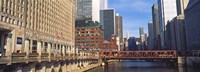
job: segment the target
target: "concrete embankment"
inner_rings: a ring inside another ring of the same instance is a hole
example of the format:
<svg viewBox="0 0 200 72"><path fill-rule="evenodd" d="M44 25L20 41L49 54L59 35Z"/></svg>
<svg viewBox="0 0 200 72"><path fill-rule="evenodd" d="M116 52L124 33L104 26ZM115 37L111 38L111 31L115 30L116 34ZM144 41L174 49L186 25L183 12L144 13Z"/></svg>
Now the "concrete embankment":
<svg viewBox="0 0 200 72"><path fill-rule="evenodd" d="M73 72L82 72L87 71L91 69L95 68L101 65L101 63L96 63L98 64L90 64L92 65L79 69L71 71Z"/></svg>
<svg viewBox="0 0 200 72"><path fill-rule="evenodd" d="M74 70L71 72L83 72L88 71L97 67L101 66L103 62L98 62L100 63L90 65L90 66L85 67L80 69ZM108 60L106 63L106 64L119 61L120 60Z"/></svg>
<svg viewBox="0 0 200 72"><path fill-rule="evenodd" d="M178 57L178 66L186 66L191 67L200 66L200 57Z"/></svg>

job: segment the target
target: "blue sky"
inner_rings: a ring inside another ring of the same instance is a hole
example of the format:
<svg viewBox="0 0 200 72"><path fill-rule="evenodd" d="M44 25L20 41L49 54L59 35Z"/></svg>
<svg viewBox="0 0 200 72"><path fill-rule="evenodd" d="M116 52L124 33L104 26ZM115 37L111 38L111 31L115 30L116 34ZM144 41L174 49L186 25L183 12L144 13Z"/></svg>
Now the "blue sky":
<svg viewBox="0 0 200 72"><path fill-rule="evenodd" d="M152 20L151 13L151 8L154 2L155 4L156 2L156 0L108 0L108 7L110 8L114 8L117 14L118 12L123 18L123 30L124 38L126 35L126 31L128 30L130 35L128 36L132 36L139 37L139 27L144 27L146 34L148 31L148 22Z"/></svg>

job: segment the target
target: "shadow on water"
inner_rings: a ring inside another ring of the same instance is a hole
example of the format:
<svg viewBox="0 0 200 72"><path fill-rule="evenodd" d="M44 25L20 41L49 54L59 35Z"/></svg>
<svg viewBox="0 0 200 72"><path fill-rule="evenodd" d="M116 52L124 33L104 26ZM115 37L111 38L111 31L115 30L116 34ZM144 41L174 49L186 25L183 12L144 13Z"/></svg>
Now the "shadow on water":
<svg viewBox="0 0 200 72"><path fill-rule="evenodd" d="M104 66L100 66L91 70L87 71L88 72L200 72L199 67L198 69L190 68L177 67L169 66L165 63L159 62L153 62L137 61L123 61L121 62L114 62L107 64L109 65Z"/></svg>

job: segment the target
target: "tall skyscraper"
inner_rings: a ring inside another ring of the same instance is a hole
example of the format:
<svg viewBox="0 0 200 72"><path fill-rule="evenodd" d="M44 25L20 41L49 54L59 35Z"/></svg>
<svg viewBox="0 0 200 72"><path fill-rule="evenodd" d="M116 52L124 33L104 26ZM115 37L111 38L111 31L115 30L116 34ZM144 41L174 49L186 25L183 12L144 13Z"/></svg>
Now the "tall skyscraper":
<svg viewBox="0 0 200 72"><path fill-rule="evenodd" d="M126 38L129 39L129 31L127 29L126 34Z"/></svg>
<svg viewBox="0 0 200 72"><path fill-rule="evenodd" d="M129 51L136 50L137 50L136 39L135 37L130 37L128 40L128 49Z"/></svg>
<svg viewBox="0 0 200 72"><path fill-rule="evenodd" d="M144 35L144 46L143 50L147 50L148 46L147 47L148 38L148 34L146 32Z"/></svg>
<svg viewBox="0 0 200 72"><path fill-rule="evenodd" d="M101 21L100 22L103 27L104 31L104 38L105 40L109 40L112 35L116 33L115 30L116 29L115 22L115 10L113 9L104 9L106 10L101 10Z"/></svg>
<svg viewBox="0 0 200 72"><path fill-rule="evenodd" d="M182 14L183 16L185 8L188 6L189 0L177 0L177 13L178 15Z"/></svg>
<svg viewBox="0 0 200 72"><path fill-rule="evenodd" d="M167 24L166 37L167 35L166 44L167 49L173 50L177 50L177 52L181 52L187 49L184 48L186 48L186 44L185 29L184 16L182 15L180 15L176 17Z"/></svg>
<svg viewBox="0 0 200 72"><path fill-rule="evenodd" d="M200 0L190 0L188 7L185 9L185 22L186 34L187 46L187 50L200 50L200 19L199 21L200 17L200 13L199 15L200 11Z"/></svg>
<svg viewBox="0 0 200 72"><path fill-rule="evenodd" d="M76 16L77 14L76 19L77 20L87 20L98 21L99 23L100 19L100 4L101 6L100 0L77 0L77 10L76 8L77 12Z"/></svg>
<svg viewBox="0 0 200 72"><path fill-rule="evenodd" d="M153 28L153 24L154 23L150 22L148 24L148 36L149 34L148 39L148 45L147 43L148 46L149 51L150 50L154 49L154 35Z"/></svg>
<svg viewBox="0 0 200 72"><path fill-rule="evenodd" d="M176 36L175 40L176 38L176 48L178 49L175 49L179 52L187 50L186 49L186 36L185 32L186 34L185 29L185 24L184 15L180 15L176 17L171 21L174 23L175 23L174 29L175 27L175 35L176 33L175 38Z"/></svg>
<svg viewBox="0 0 200 72"><path fill-rule="evenodd" d="M144 32L144 28L142 27L139 28L140 37L145 34Z"/></svg>
<svg viewBox="0 0 200 72"><path fill-rule="evenodd" d="M161 47L162 49L166 49L165 45L166 35L165 30L166 32L166 27L167 23L173 19L173 18L177 16L177 7L176 0L158 0L158 6L159 20L160 28L161 42Z"/></svg>
<svg viewBox="0 0 200 72"><path fill-rule="evenodd" d="M123 17L118 14L116 14L115 19L115 23L116 29L115 27L116 34L119 38L120 44L120 48L124 47L123 46L123 30L122 32L123 29L122 18ZM122 49L121 48L121 50L122 50Z"/></svg>
<svg viewBox="0 0 200 72"><path fill-rule="evenodd" d="M100 10L103 10L108 8L108 0L100 0Z"/></svg>
<svg viewBox="0 0 200 72"><path fill-rule="evenodd" d="M6 55L7 56L11 55L13 53L27 53L27 55L30 53L37 53L40 55L43 53L51 53L58 54L56 53L62 54L60 53L65 54L64 50L66 50L66 48L73 50L74 50L75 36L75 22L74 24L75 18L75 6L76 1L72 0L21 0L1 0L0 3L0 44L1 42L0 49L0 53L2 53Z"/></svg>
<svg viewBox="0 0 200 72"><path fill-rule="evenodd" d="M123 50L127 51L128 49L128 45L129 35L129 31L127 29L126 34L126 38L124 38L123 42L124 40L123 44L124 42L124 46Z"/></svg>
<svg viewBox="0 0 200 72"><path fill-rule="evenodd" d="M142 27L139 28L140 38L140 46L139 50L144 50L145 46L145 37L144 28Z"/></svg>
<svg viewBox="0 0 200 72"><path fill-rule="evenodd" d="M166 38L165 40L166 44L166 49L171 50L176 50L176 40L175 36L176 38L175 34L176 36L175 31L175 22L174 21L170 21L170 23L169 21L166 27L166 32L165 30Z"/></svg>
<svg viewBox="0 0 200 72"><path fill-rule="evenodd" d="M159 19L158 8L158 4L153 4L152 9L152 17L153 23L153 27L154 39L153 37L154 43L154 48L156 49L160 49L160 40L159 42L160 38L159 40L160 36L159 38L160 34L160 31L159 26L160 28L159 23Z"/></svg>

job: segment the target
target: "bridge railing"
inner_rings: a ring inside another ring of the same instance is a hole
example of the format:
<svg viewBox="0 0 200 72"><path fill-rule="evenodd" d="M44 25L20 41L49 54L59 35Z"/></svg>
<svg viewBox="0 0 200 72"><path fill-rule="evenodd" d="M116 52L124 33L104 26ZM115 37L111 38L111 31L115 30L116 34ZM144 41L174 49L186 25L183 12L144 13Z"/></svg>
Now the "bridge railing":
<svg viewBox="0 0 200 72"><path fill-rule="evenodd" d="M0 56L0 64L14 63L27 62L31 62L40 61L38 62L45 61L57 60L61 60L76 59L99 59L99 57L95 56L88 56L90 55L86 56L81 56L73 54L66 55L64 56L65 55L55 54L51 54L50 57L48 53L42 53L40 57L38 53L29 53L29 55L26 55L26 53L12 53L12 55L10 56Z"/></svg>

